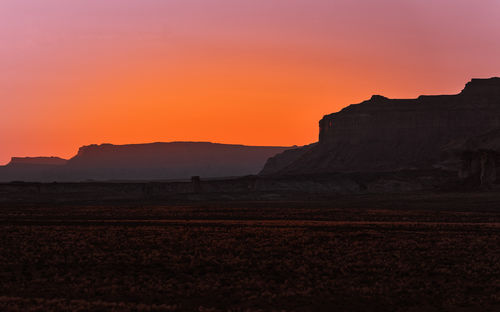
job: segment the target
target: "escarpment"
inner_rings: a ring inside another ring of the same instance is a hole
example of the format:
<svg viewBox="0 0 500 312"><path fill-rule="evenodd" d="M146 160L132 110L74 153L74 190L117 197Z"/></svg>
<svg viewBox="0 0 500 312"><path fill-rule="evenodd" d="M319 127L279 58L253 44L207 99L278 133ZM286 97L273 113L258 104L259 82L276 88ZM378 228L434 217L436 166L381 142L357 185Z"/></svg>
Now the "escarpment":
<svg viewBox="0 0 500 312"><path fill-rule="evenodd" d="M500 78L472 79L459 94L453 95L421 96L415 99L391 99L377 95L359 104L351 105L336 113L324 116L320 122L319 143L305 153L278 171L265 173L295 174L327 172L378 172L408 169L429 169L438 167L443 160L443 148L451 142L484 134L500 127Z"/></svg>

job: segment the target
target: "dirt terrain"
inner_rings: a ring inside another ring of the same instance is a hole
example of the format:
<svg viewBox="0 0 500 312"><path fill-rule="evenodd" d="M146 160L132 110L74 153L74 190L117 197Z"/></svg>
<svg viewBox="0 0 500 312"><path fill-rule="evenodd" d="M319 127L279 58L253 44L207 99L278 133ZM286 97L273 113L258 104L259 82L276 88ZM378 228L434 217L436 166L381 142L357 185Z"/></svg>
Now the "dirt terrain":
<svg viewBox="0 0 500 312"><path fill-rule="evenodd" d="M378 195L350 195L300 201L252 201L112 202L94 204L89 201L58 204L1 203L0 212L0 311L350 311L499 311L500 304L500 195L496 192Z"/></svg>

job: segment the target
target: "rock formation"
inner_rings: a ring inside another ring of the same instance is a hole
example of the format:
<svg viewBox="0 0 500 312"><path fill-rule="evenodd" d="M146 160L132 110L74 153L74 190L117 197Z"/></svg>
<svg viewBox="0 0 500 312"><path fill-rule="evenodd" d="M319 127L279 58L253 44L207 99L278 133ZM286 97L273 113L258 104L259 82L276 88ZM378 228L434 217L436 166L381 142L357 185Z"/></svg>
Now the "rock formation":
<svg viewBox="0 0 500 312"><path fill-rule="evenodd" d="M54 172L63 167L67 162L67 160L56 157L12 157L11 161L5 166L0 166L0 181L38 181L43 180L48 177Z"/></svg>
<svg viewBox="0 0 500 312"><path fill-rule="evenodd" d="M292 148L276 155L268 159L264 167L259 174L266 175L281 171L282 170L294 162L305 154L312 148L318 144L314 143L305 146Z"/></svg>
<svg viewBox="0 0 500 312"><path fill-rule="evenodd" d="M500 169L500 129L495 129L484 134L455 141L448 144L443 148L446 164L453 169L454 167L458 170L460 178L470 184L475 185L480 185L489 189L498 177L497 171Z"/></svg>
<svg viewBox="0 0 500 312"><path fill-rule="evenodd" d="M119 145L106 144L85 146L80 148L76 156L66 161L52 158L12 159L15 165L8 165L0 168L0 180L5 182L14 181L81 181L94 180L98 181L117 180L157 180L188 179L192 176L200 176L204 178L241 176L246 175L257 174L269 157L286 150L291 147L276 147L218 144L206 142L173 142L169 143L162 143ZM20 171L19 163L39 163L43 161L47 163L57 163L58 166L43 166L43 170L34 170L31 164Z"/></svg>
<svg viewBox="0 0 500 312"><path fill-rule="evenodd" d="M57 157L12 157L11 160L7 166L14 167L14 166L37 165L64 165L68 162L66 161L68 160Z"/></svg>
<svg viewBox="0 0 500 312"><path fill-rule="evenodd" d="M320 123L319 142L285 166L273 171L270 166L266 166L265 174L294 174L328 172L380 172L407 169L429 169L439 167L443 162L444 147L452 142L482 135L500 127L500 77L489 79L474 79L467 84L461 93L454 95L422 96L415 99L390 99L377 95L359 104L351 105L336 113L324 116ZM492 156L483 156L481 161L486 169L492 166ZM491 180L492 176L488 173L484 173L483 180ZM275 159L282 157L278 155Z"/></svg>

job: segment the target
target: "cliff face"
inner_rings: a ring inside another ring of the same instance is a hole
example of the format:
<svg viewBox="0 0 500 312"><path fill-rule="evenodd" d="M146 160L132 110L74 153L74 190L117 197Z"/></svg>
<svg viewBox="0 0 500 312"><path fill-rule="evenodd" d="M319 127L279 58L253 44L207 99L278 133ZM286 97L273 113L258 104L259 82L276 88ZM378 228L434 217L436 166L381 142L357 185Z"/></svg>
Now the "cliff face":
<svg viewBox="0 0 500 312"><path fill-rule="evenodd" d="M382 96L374 96L370 99L359 104L348 106L339 112L324 116L320 123L319 144L280 171L280 173L347 172L358 171L392 171L402 169L425 169L434 167L441 160L443 146L459 139L480 135L500 127L500 77L489 79L473 79L458 95L421 96L416 99L389 99Z"/></svg>

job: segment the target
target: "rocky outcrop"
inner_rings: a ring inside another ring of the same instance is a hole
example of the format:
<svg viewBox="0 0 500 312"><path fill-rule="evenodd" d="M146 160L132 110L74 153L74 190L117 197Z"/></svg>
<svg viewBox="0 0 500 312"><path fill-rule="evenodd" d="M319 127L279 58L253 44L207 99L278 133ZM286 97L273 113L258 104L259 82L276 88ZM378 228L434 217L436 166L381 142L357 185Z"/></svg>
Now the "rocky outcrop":
<svg viewBox="0 0 500 312"><path fill-rule="evenodd" d="M491 188L496 181L497 177L497 165L499 156L498 152L490 150L479 150L475 151L464 151L461 156L461 163L462 165L459 171L459 177L467 183L471 185L477 185L488 188Z"/></svg>
<svg viewBox="0 0 500 312"><path fill-rule="evenodd" d="M279 172L288 166L302 157L318 143L314 143L305 146L293 148L285 151L274 156L268 159L264 167L259 174L263 175L267 175Z"/></svg>
<svg viewBox="0 0 500 312"><path fill-rule="evenodd" d="M460 178L470 185L478 185L483 187L490 188L496 182L500 172L500 129L496 129L481 135L466 138L452 142L443 148L445 161L451 169L458 170Z"/></svg>
<svg viewBox="0 0 500 312"><path fill-rule="evenodd" d="M330 172L378 172L408 169L433 169L442 162L443 147L457 140L478 136L500 127L500 77L489 79L472 79L460 93L455 95L421 96L415 99L390 99L377 95L362 103L348 106L339 112L324 116L320 123L319 143L299 158L274 173L288 174Z"/></svg>

